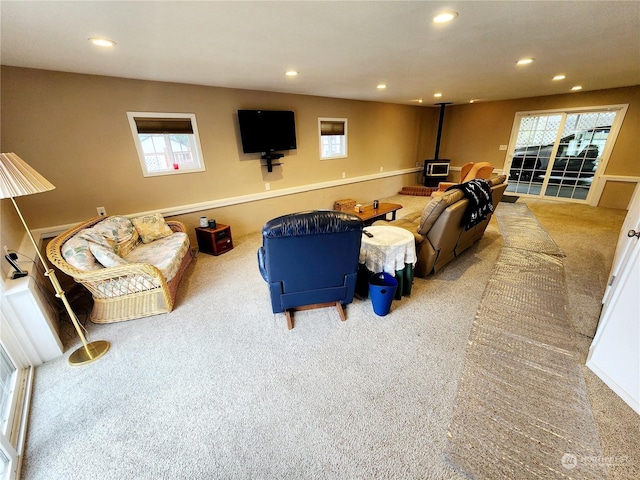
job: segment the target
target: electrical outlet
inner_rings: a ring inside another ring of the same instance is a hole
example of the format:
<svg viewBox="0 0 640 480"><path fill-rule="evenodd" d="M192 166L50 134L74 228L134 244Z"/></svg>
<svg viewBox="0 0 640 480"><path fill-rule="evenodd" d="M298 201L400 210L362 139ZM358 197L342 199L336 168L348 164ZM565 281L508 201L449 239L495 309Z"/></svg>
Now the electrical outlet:
<svg viewBox="0 0 640 480"><path fill-rule="evenodd" d="M342 173L342 177L343 179L346 178L346 172L343 171Z"/></svg>
<svg viewBox="0 0 640 480"><path fill-rule="evenodd" d="M102 216L106 216L106 211L105 207L101 206L100 207L96 207L96 208L98 215Z"/></svg>
<svg viewBox="0 0 640 480"><path fill-rule="evenodd" d="M9 254L9 251L7 245L4 245L4 248L5 254Z"/></svg>
<svg viewBox="0 0 640 480"><path fill-rule="evenodd" d="M383 168L382 165L380 168L380 172L383 172Z"/></svg>
<svg viewBox="0 0 640 480"><path fill-rule="evenodd" d="M265 190L268 191L270 190L270 183L266 182L265 185Z"/></svg>
<svg viewBox="0 0 640 480"><path fill-rule="evenodd" d="M508 146L503 144L502 144L500 145L499 146L499 150L502 151L506 151Z"/></svg>

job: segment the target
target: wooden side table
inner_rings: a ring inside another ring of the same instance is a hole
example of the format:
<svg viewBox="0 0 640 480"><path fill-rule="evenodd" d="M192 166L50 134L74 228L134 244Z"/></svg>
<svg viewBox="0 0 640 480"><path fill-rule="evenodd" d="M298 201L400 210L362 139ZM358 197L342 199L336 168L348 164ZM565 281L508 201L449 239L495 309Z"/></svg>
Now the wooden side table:
<svg viewBox="0 0 640 480"><path fill-rule="evenodd" d="M216 228L198 227L195 228L199 251L216 256L233 249L233 244L230 226L222 224L217 224Z"/></svg>

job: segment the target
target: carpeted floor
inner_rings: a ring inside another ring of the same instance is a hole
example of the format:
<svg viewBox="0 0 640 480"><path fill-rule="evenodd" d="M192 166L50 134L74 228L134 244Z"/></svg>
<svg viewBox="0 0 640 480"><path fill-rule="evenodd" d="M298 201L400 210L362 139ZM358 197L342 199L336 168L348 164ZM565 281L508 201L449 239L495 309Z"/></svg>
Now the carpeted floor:
<svg viewBox="0 0 640 480"><path fill-rule="evenodd" d="M347 308L347 322L341 322L333 308L296 313L295 329L288 332L284 316L271 314L267 291L256 267L255 252L261 241L258 233L234 239L235 249L217 258L201 254L188 271L180 287L177 308L169 314L110 325L88 325L91 338L108 340L113 344L107 355L91 366L72 368L66 365L66 356L37 368L23 475L23 479L102 479L325 478L329 479L388 478L466 479L443 455L472 323L503 242L498 225L493 219L483 239L436 275L415 281L411 297L393 303L390 315L379 317L373 313L370 302L357 300ZM569 318L581 331L595 331L598 308L624 211L586 211L594 246L583 239L573 245L560 229L585 231L574 210L561 207L562 226L555 226L557 216L544 204L529 207L567 256L564 260L569 291ZM587 370L583 368L610 479L636 478L638 471L638 417ZM421 207L429 198L398 195L384 200L405 205L399 215ZM579 273L603 270L602 276L586 283ZM579 354L586 357L587 342L581 342ZM587 294L596 299L589 305L582 301ZM75 344L73 336L64 336L64 342ZM589 265L585 265L585 252L590 252Z"/></svg>

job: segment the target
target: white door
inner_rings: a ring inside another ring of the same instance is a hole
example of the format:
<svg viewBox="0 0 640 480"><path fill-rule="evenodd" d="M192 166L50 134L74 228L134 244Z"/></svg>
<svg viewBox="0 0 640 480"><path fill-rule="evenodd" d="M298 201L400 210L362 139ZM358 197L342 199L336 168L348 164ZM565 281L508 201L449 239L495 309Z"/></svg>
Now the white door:
<svg viewBox="0 0 640 480"><path fill-rule="evenodd" d="M621 269L624 265L632 247L636 242L631 241L627 233L631 230L638 231L638 222L640 218L640 184L637 185L629 206L629 210L621 229L611 270L607 287L606 288L602 303L606 304L610 298L613 290L612 287Z"/></svg>
<svg viewBox="0 0 640 480"><path fill-rule="evenodd" d="M604 295L602 312L596 333L589 352L587 366L597 375L633 409L640 414L640 207L640 186L637 186L630 209L622 229L614 262L610 284Z"/></svg>

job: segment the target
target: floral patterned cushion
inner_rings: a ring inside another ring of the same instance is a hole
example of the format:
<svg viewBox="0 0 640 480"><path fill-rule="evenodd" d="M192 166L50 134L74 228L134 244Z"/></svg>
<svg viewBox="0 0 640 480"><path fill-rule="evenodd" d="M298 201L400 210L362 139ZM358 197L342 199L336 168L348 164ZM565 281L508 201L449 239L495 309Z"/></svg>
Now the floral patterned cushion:
<svg viewBox="0 0 640 480"><path fill-rule="evenodd" d="M96 260L90 250L88 241L80 237L80 234L88 229L86 229L79 232L64 243L61 249L62 255L67 262L74 267L81 270L94 270L102 268L102 267Z"/></svg>
<svg viewBox="0 0 640 480"><path fill-rule="evenodd" d="M129 218L122 216L113 216L105 219L96 224L90 229L103 236L111 245L115 254L122 257L129 253L139 242L139 237L138 232L134 227L132 222Z"/></svg>
<svg viewBox="0 0 640 480"><path fill-rule="evenodd" d="M189 239L187 234L183 232L176 232L168 236L152 242L141 244L129 253L124 259L131 263L144 263L151 264L158 268L162 273L167 281L170 281L175 275L179 269L183 258L188 253L189 245Z"/></svg>
<svg viewBox="0 0 640 480"><path fill-rule="evenodd" d="M170 236L174 233L167 224L166 224L162 215L158 213L136 218L132 220L132 222L140 237L143 243L147 244L159 239Z"/></svg>
<svg viewBox="0 0 640 480"><path fill-rule="evenodd" d="M98 262L105 267L113 267L121 265L127 264L128 262L119 256L110 248L91 242L90 241L89 246L90 251Z"/></svg>
<svg viewBox="0 0 640 480"><path fill-rule="evenodd" d="M107 239L103 234L92 228L88 228L80 231L75 235L75 238L85 240L89 243L94 243L109 249L113 251L114 249L115 241Z"/></svg>

